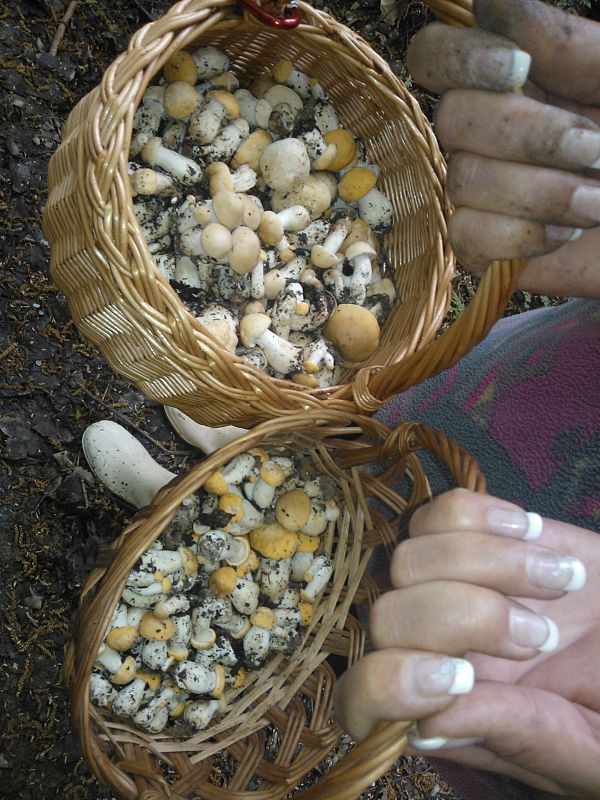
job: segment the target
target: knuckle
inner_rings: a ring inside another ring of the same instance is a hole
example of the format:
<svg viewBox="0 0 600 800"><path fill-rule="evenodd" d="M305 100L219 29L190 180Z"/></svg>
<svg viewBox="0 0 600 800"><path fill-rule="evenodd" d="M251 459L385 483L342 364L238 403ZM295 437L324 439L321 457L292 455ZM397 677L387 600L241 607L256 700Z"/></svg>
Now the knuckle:
<svg viewBox="0 0 600 800"><path fill-rule="evenodd" d="M422 560L418 557L421 550L418 540L406 539L397 546L393 554L390 567L391 579L394 586L400 588L410 586L423 580Z"/></svg>
<svg viewBox="0 0 600 800"><path fill-rule="evenodd" d="M460 530L468 526L469 517L467 510L472 493L465 489L461 488L455 488L437 497L434 502L437 506L436 513L447 522L447 528L450 530Z"/></svg>
<svg viewBox="0 0 600 800"><path fill-rule="evenodd" d="M489 241L489 234L476 225L471 223L472 215L470 209L460 208L450 217L448 229L449 241L459 262L464 266L480 274L485 268L491 259L488 249Z"/></svg>
<svg viewBox="0 0 600 800"><path fill-rule="evenodd" d="M371 638L375 648L380 649L389 646L390 638L390 623L394 618L392 607L392 592L387 592L377 599L371 608L369 622L369 629Z"/></svg>

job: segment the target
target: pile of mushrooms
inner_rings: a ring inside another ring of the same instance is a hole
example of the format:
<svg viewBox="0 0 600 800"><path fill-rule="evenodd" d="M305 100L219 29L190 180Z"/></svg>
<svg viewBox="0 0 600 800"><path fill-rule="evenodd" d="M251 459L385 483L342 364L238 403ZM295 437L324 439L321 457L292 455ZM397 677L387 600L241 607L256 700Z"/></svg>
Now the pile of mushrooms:
<svg viewBox="0 0 600 800"><path fill-rule="evenodd" d="M258 670L276 654L292 655L301 643L316 604L333 573L332 558L323 548L322 536L341 514L334 484L329 479L312 476L300 457L277 451L254 449L244 452L211 475L199 492L185 499L169 527L141 557L130 572L126 584L100 646L90 680L92 703L152 734L184 722L184 730L200 731L226 707L228 689L239 690L247 680L248 672ZM163 484L169 473L150 476L157 486ZM102 454L95 454L95 466L102 472ZM96 444L88 437L86 457ZM106 422L97 435L105 436Z"/></svg>
<svg viewBox="0 0 600 800"><path fill-rule="evenodd" d="M321 85L286 61L278 61L270 72L242 88L226 54L210 45L193 52L179 51L165 63L160 83L148 87L134 118L129 167L135 215L159 268L197 319L225 348L267 374L314 388L337 384L342 366L355 367L371 356L378 346L380 332L397 292L378 264L378 235L392 225L392 205L377 187L379 168L367 162L363 144L342 124Z"/></svg>

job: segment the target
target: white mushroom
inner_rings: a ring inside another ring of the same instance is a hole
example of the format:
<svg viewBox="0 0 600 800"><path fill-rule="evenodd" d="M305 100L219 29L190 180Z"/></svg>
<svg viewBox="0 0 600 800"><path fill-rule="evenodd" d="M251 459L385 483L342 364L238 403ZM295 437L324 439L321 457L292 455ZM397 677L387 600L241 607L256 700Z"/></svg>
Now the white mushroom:
<svg viewBox="0 0 600 800"><path fill-rule="evenodd" d="M92 672L90 676L90 695L93 704L99 707L108 707L117 695L117 691L107 678L98 672Z"/></svg>
<svg viewBox="0 0 600 800"><path fill-rule="evenodd" d="M177 184L172 176L156 171L150 168L139 168L130 177L131 190L133 195L151 196L152 195L171 195L177 193Z"/></svg>
<svg viewBox="0 0 600 800"><path fill-rule="evenodd" d="M271 603L275 604L279 603L289 586L291 558L273 559L262 557L260 560L260 588L261 594L268 598Z"/></svg>
<svg viewBox="0 0 600 800"><path fill-rule="evenodd" d="M245 635L243 641L243 648L247 666L251 669L258 669L263 665L268 655L269 651L270 630L274 627L275 618L272 609L263 606L258 608L250 618L251 626Z"/></svg>
<svg viewBox="0 0 600 800"><path fill-rule="evenodd" d="M246 433L246 429L234 426L224 426L220 428L215 428L197 423L178 409L166 406L165 412L170 424L182 439L200 450L207 455L241 436Z"/></svg>
<svg viewBox="0 0 600 800"><path fill-rule="evenodd" d="M262 509L266 509L271 506L274 499L276 490L284 481L286 476L284 471L279 464L272 460L267 460L261 464L259 472L259 477L253 485L252 494L252 502Z"/></svg>
<svg viewBox="0 0 600 800"><path fill-rule="evenodd" d="M351 220L347 217L341 216L334 224L322 245L315 244L311 249L311 261L317 268L326 269L334 267L341 262L342 259L338 252L340 247L350 230Z"/></svg>
<svg viewBox="0 0 600 800"><path fill-rule="evenodd" d="M223 121L230 121L239 117L239 103L232 93L222 90L214 90L206 93L204 107L191 116L188 125L188 137L192 140L206 145L211 143L217 136L221 128Z"/></svg>
<svg viewBox="0 0 600 800"><path fill-rule="evenodd" d="M150 700L147 706L143 707L134 715L133 720L136 725L151 733L158 733L162 731L168 722L169 714L169 706L171 702L176 696L175 691L170 687L165 687L160 693Z"/></svg>
<svg viewBox="0 0 600 800"><path fill-rule="evenodd" d="M356 242L348 247L345 252L345 256L354 269L348 285L350 301L358 304L363 305L366 299L367 291L372 279L372 272L371 259L376 256L376 251L367 242Z"/></svg>
<svg viewBox="0 0 600 800"><path fill-rule="evenodd" d="M203 152L206 158L218 161L226 161L230 159L238 149L241 142L248 137L249 133L248 123L242 119L235 119L230 124L226 125L208 145L204 148Z"/></svg>
<svg viewBox="0 0 600 800"><path fill-rule="evenodd" d="M249 348L258 346L263 349L269 365L278 372L285 375L298 369L301 356L301 349L291 344L270 330L271 318L265 314L247 314L240 320L240 338L244 346Z"/></svg>
<svg viewBox="0 0 600 800"><path fill-rule="evenodd" d="M224 667L219 664L214 665L211 667L205 667L192 661L182 661L177 664L173 671L173 676L176 683L179 687L186 690L192 694L207 695L217 698L221 696L223 692L225 679Z"/></svg>
<svg viewBox="0 0 600 800"><path fill-rule="evenodd" d="M206 728L216 713L222 710L221 703L217 698L212 700L197 700L187 704L183 712L183 718L193 731L199 731Z"/></svg>
<svg viewBox="0 0 600 800"><path fill-rule="evenodd" d="M230 65L229 57L222 51L211 45L198 48L192 53L192 57L197 67L199 77L209 79L227 71Z"/></svg>
<svg viewBox="0 0 600 800"><path fill-rule="evenodd" d="M197 546L197 551L198 555L209 562L224 561L233 566L237 566L242 563L248 558L250 547L247 539L243 537L235 537L225 531L210 529L201 534L198 539ZM196 530L196 522L193 529Z"/></svg>
<svg viewBox="0 0 600 800"><path fill-rule="evenodd" d="M112 702L111 712L117 716L132 717L139 709L143 701L146 690L146 681L136 677L131 683L119 690Z"/></svg>
<svg viewBox="0 0 600 800"><path fill-rule="evenodd" d="M134 679L136 671L136 663L132 656L128 655L123 658L117 651L111 648L103 642L100 646L96 658L96 662L104 669L111 674L110 681L116 685L123 685L128 683Z"/></svg>
<svg viewBox="0 0 600 800"><path fill-rule="evenodd" d="M237 331L238 324L236 318L230 310L216 303L208 303L197 317L198 321L222 344L225 349L231 352L235 351L238 342Z"/></svg>
<svg viewBox="0 0 600 800"><path fill-rule="evenodd" d="M194 161L173 150L163 147L161 137L152 137L140 152L144 161L152 167L158 167L185 185L192 185L198 183L202 177L202 168Z"/></svg>
<svg viewBox="0 0 600 800"><path fill-rule="evenodd" d="M141 104L136 111L133 122L133 134L129 150L130 157L137 156L149 139L157 134L164 115L164 98L165 88L161 86L152 86L147 88L143 95Z"/></svg>
<svg viewBox="0 0 600 800"><path fill-rule="evenodd" d="M160 466L134 437L120 425L108 420L104 420L91 424L85 431L82 438L82 446L87 463L95 477L111 491L135 507L140 508L150 503L158 491L175 477L175 474Z"/></svg>
<svg viewBox="0 0 600 800"><path fill-rule="evenodd" d="M292 89L305 101L311 96L311 79L304 73L294 68L291 62L287 60L280 60L273 65L272 74L275 82L284 84Z"/></svg>
<svg viewBox="0 0 600 800"><path fill-rule="evenodd" d="M393 222L393 207L391 202L378 188L374 188L358 200L358 209L360 217L368 223L374 231L381 232L389 228Z"/></svg>
<svg viewBox="0 0 600 800"><path fill-rule="evenodd" d="M211 223L202 229L201 237L202 247L207 255L219 261L228 257L232 247L232 235L228 228L218 223Z"/></svg>
<svg viewBox="0 0 600 800"><path fill-rule="evenodd" d="M285 266L277 269L271 270L264 275L265 297L272 301L283 292L288 284L299 281L302 272L306 269L307 261L303 256L297 256L287 262Z"/></svg>
<svg viewBox="0 0 600 800"><path fill-rule="evenodd" d="M333 572L333 568L330 555L322 554L315 557L312 564L304 576L308 583L300 592L301 598L307 602L314 603L318 594L323 590L329 581Z"/></svg>
<svg viewBox="0 0 600 800"><path fill-rule="evenodd" d="M233 93L238 101L240 110L240 116L246 120L250 126L265 129L267 128L272 110L271 104L263 98L257 98L248 89L238 89Z"/></svg>
<svg viewBox="0 0 600 800"><path fill-rule="evenodd" d="M267 185L277 192L288 193L304 185L310 174L310 161L304 143L297 139L287 138L273 142L265 147L260 158L260 171Z"/></svg>
<svg viewBox="0 0 600 800"><path fill-rule="evenodd" d="M322 134L335 130L340 128L340 122L334 107L330 102L321 100L315 103L315 124Z"/></svg>
<svg viewBox="0 0 600 800"><path fill-rule="evenodd" d="M232 269L237 273L243 275L253 271L259 260L261 248L260 241L255 232L246 226L239 226L232 231L231 238L232 243L229 255L229 263Z"/></svg>

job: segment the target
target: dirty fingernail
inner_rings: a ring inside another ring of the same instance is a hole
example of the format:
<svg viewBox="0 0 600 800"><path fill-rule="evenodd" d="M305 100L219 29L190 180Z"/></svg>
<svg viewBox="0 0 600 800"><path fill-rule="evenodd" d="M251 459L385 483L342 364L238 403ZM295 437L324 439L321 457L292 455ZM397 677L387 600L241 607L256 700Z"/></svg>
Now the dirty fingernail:
<svg viewBox="0 0 600 800"><path fill-rule="evenodd" d="M581 235L583 231L579 228L571 228L553 225L546 225L545 227L547 239L551 243L566 243L578 239Z"/></svg>
<svg viewBox="0 0 600 800"><path fill-rule="evenodd" d="M524 608L512 607L509 614L509 630L511 639L513 643L522 647L533 648L541 652L551 652L557 648L559 641L559 632L555 622L546 616L538 615Z"/></svg>
<svg viewBox="0 0 600 800"><path fill-rule="evenodd" d="M578 166L594 168L600 168L600 132L593 131L581 128L574 128L566 131L562 136L559 145L559 151L564 160Z"/></svg>
<svg viewBox="0 0 600 800"><path fill-rule="evenodd" d="M600 221L600 189L585 186L581 186L574 191L571 200L571 210L576 214L584 218L594 222Z"/></svg>
<svg viewBox="0 0 600 800"><path fill-rule="evenodd" d="M485 85L491 88L514 88L522 86L526 81L532 59L529 54L523 51L504 48L496 48L483 51L480 56L476 58L475 71L478 75L479 80Z"/></svg>

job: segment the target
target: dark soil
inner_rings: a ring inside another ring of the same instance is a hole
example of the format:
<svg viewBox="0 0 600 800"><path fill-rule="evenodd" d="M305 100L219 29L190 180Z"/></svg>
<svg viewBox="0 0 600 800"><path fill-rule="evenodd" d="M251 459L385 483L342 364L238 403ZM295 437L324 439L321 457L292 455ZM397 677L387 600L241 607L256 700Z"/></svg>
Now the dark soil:
<svg viewBox="0 0 600 800"><path fill-rule="evenodd" d="M0 136L0 399L0 685L0 799L45 800L68 798L101 800L112 795L96 783L83 761L77 737L69 727L69 697L60 679L64 650L73 630L81 586L96 562L98 552L118 534L133 514L97 484L87 470L79 442L86 425L103 418L114 419L136 435L164 467L180 472L199 457L172 433L160 407L148 401L107 367L97 349L81 340L71 320L65 298L54 288L49 273L49 249L41 231L48 160L59 143L62 125L76 101L97 85L103 73L138 28L168 10L167 0L79 0L53 55L53 41L69 5L68 0L19 0L10 5L0 1L0 105L3 121ZM378 17L378 1L336 0L328 6L333 14L361 33L404 77L403 54L411 34L426 21L422 2L404 2L402 20L392 28ZM406 758L364 796L372 798L456 798L423 760ZM457 279L455 305L458 309L473 291L471 282ZM434 100L420 94L425 110L430 114Z"/></svg>

